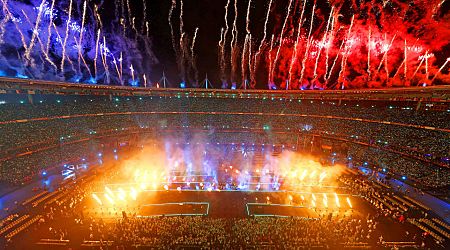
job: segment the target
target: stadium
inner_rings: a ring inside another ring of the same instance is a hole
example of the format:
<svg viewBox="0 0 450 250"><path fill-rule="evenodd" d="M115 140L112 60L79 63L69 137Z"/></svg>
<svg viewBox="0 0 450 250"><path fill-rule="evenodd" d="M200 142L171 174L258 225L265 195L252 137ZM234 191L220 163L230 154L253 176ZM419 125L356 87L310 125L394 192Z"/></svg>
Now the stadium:
<svg viewBox="0 0 450 250"><path fill-rule="evenodd" d="M353 0L320 1L310 0L195 0L150 1L54 0L0 1L0 249L450 249L450 49L449 1Z"/></svg>
<svg viewBox="0 0 450 250"><path fill-rule="evenodd" d="M2 145L1 177L5 192L2 196L2 236L8 246L38 247L47 248L125 246L184 248L195 247L227 248L246 247L354 247L358 248L406 246L446 247L448 237L449 137L449 87L409 88L383 90L333 91L289 91L170 89L150 89L83 85L11 79L2 79Z"/></svg>

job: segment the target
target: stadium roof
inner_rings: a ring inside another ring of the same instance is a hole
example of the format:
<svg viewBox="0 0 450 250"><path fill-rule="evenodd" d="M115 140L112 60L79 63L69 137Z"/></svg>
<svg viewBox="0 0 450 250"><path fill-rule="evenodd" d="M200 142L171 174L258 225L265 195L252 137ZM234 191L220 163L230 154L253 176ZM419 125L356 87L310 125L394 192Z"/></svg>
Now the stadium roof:
<svg viewBox="0 0 450 250"><path fill-rule="evenodd" d="M250 90L238 89L234 90L228 89L170 88L151 88L120 86L104 85L76 84L72 83L10 78L0 78L0 93L43 94L78 95L98 95L131 96L145 96L204 97L227 98L276 98L299 99L324 99L363 100L410 101L417 101L450 102L450 85L445 86L414 87L400 88L378 89L340 90L291 90L287 91L281 90Z"/></svg>

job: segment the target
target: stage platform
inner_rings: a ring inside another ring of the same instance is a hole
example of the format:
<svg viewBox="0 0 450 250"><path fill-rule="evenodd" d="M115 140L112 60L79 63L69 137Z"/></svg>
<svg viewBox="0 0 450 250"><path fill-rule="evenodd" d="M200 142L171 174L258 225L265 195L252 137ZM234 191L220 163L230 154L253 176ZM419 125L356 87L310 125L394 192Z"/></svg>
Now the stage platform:
<svg viewBox="0 0 450 250"><path fill-rule="evenodd" d="M282 204L278 204L256 203L247 203L246 206L248 216L252 216L259 217L263 216L286 217L294 217L315 218L319 218L319 214L315 211L309 207L292 205Z"/></svg>
<svg viewBox="0 0 450 250"><path fill-rule="evenodd" d="M97 217L108 218L121 217L123 210L127 215L134 216L172 216L176 215L187 216L204 216L220 218L241 218L257 216L287 216L311 218L316 218L320 215L329 214L338 215L348 215L363 211L368 209L362 198L349 194L338 194L340 201L340 207L336 207L334 194L328 194L329 203L328 207L324 207L323 202L318 200L315 206L311 206L311 202L307 200L311 193L301 193L278 191L279 192L245 191L189 191L147 191L140 194L135 201L129 202L117 202L114 204L103 203L102 205L98 204L94 199L87 199L82 205L85 215ZM351 199L353 208L349 207L346 201L347 197ZM324 194L316 193L316 198ZM301 200L306 197L305 201Z"/></svg>
<svg viewBox="0 0 450 250"><path fill-rule="evenodd" d="M149 204L145 204L141 206L138 212L138 217L166 216L207 216L209 212L209 202L180 202L178 203L169 203Z"/></svg>

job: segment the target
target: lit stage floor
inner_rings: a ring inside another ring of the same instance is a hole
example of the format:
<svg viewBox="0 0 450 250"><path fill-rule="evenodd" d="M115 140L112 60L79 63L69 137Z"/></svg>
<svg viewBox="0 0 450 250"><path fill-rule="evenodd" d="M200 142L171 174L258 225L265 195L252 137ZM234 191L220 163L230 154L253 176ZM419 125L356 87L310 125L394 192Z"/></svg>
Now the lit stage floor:
<svg viewBox="0 0 450 250"><path fill-rule="evenodd" d="M81 205L84 209L84 214L88 216L106 218L111 218L122 217L124 212L129 216L204 216L234 218L240 218L254 216L289 216L311 218L316 218L323 214L348 215L367 209L362 198L349 194L318 193L275 191L271 192L253 191L202 191L190 190L180 191L172 190L170 191L147 191L140 193L136 200L131 201L129 200L121 201L117 198L114 204L106 203L99 204L95 199L86 199ZM351 205L346 201L351 199Z"/></svg>

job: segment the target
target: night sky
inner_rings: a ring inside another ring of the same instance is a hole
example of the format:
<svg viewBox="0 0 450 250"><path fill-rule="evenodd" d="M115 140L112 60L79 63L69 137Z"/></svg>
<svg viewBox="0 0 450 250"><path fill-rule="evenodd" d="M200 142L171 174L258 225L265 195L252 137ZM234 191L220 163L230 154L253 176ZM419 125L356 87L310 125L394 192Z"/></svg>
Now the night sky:
<svg viewBox="0 0 450 250"><path fill-rule="evenodd" d="M382 16L374 10L364 9L361 2L372 5L387 3L384 9L378 12L383 12L387 15L396 15L396 11L405 15L403 19L409 22L401 25L406 26L410 23L430 22L446 24L442 26L442 34L427 35L426 32L436 32L435 27L415 33L413 27L405 27L408 32L422 35L418 40L424 39L424 44L432 42L430 38L444 40L444 42L439 43L440 48L430 48L434 53L436 59L433 64L441 66L450 55L448 51L450 38L448 28L450 1L444 1L434 18L428 18L421 13L421 8L428 6L422 3L431 4L432 1L416 1L415 5L407 1L357 1L316 1L315 20L313 24L314 35L320 38L332 6L339 6L339 20L340 24L349 26L353 13L360 20L366 20L370 15L373 19L373 24L392 36L397 31L385 29ZM200 81L207 73L216 87L220 87L220 76L218 60L218 44L220 37L220 29L225 27L224 17L227 0L183 0L183 13L184 31L191 40L195 30L199 28L195 49ZM159 80L164 68L168 77L172 84L178 84L181 80L180 72L177 68L176 57L172 44L168 18L171 1L147 1L147 19L150 24L153 49L159 63L153 67L151 79L155 81ZM250 16L250 30L253 38L254 48L258 46L263 36L265 19L269 1L253 0L251 5ZM273 0L267 28L268 41L272 33L279 37L288 5L290 0ZM238 0L238 13L237 24L239 49L242 49L245 37L246 16L248 0ZM285 32L285 38L295 39L295 27L300 15L303 2L294 0L292 4L291 14ZM267 88L267 61L263 59L257 72L258 88ZM180 0L178 0L172 15L172 22L175 38L179 40L180 10ZM143 14L142 1L134 0L132 4L132 11L138 20L142 20ZM307 1L304 15L305 23L302 27L307 30L314 1ZM231 30L234 17L234 0L230 0L228 16L228 22L230 29L228 36L228 43L231 39ZM114 6L105 5L104 13L114 13ZM447 66L443 72L448 73ZM423 24L422 29L428 29Z"/></svg>
<svg viewBox="0 0 450 250"><path fill-rule="evenodd" d="M218 59L218 43L220 39L220 30L225 27L225 7L228 0L183 0L184 20L185 32L192 36L197 26L199 30L195 49L200 79L204 80L206 73L215 87L220 88L220 81ZM159 62L153 69L152 80L156 81L160 80L164 68L171 83L177 86L181 80L176 62L176 56L172 44L168 18L171 0L159 1L147 1L147 15L150 25L154 50ZM258 45L263 36L264 24L269 0L253 0L251 5L250 18L250 30L257 40L255 45ZM268 33L279 32L285 15L289 0L274 0L271 7L271 12L267 28ZM248 4L248 0L238 0L238 17L237 21L238 37L240 44L244 42L246 31L246 15ZM175 37L179 39L180 9L180 0L177 0L177 6L174 10L172 20ZM142 20L143 14L142 1L133 0L133 11L138 19ZM266 88L267 77L265 70L260 70L258 88ZM228 22L231 28L234 18L234 0L232 0L229 7ZM114 5L105 3L102 14L114 13ZM318 1L323 11L329 11L331 7L326 1ZM306 5L309 11L311 11L314 1L309 1ZM114 15L108 15L107 19L113 19ZM301 3L297 2L297 12ZM228 43L232 37L229 32ZM349 22L348 17L345 21ZM265 61L262 65L264 68Z"/></svg>
<svg viewBox="0 0 450 250"><path fill-rule="evenodd" d="M134 0L78 0L55 1L53 21L49 14L52 0L10 0L0 14L0 75L15 77L102 84L143 86L145 73L149 86L154 86L165 71L172 87L177 87L184 80L188 88L202 82L207 73L215 88L220 88L223 82L229 87L235 82L237 88L246 80L254 88L333 89L419 86L450 83L449 63L444 64L450 56L450 1L434 0L328 0L273 0L269 10L269 0L161 0L156 1ZM87 6L84 27L85 31L81 32L83 8L85 2ZM173 39L168 19L171 6L174 6L171 18ZM225 30L225 10L229 2L227 18L229 29ZM39 20L40 4L44 4L44 13ZM198 27L198 31L192 53L193 36ZM39 31L37 39L32 36L36 26ZM251 1L247 32L247 9ZM266 37L264 41L264 24L267 19ZM81 39L81 33L84 34L81 46L77 45ZM70 19L70 29L68 33L66 26ZM183 23L183 37L179 30ZM45 49L46 40L51 46ZM179 20L182 6L183 18ZM99 6L97 16L94 6ZM232 37L238 37L232 45ZM70 1L73 7L69 14ZM147 35L146 21L149 25Z"/></svg>

